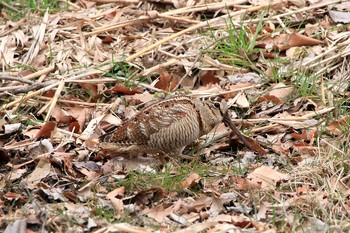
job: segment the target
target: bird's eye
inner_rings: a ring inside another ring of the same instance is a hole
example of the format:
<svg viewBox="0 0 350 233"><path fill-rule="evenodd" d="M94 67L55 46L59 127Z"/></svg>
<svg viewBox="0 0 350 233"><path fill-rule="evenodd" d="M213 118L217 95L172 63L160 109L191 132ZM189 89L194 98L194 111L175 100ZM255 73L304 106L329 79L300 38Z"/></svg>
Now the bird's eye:
<svg viewBox="0 0 350 233"><path fill-rule="evenodd" d="M220 108L220 103L216 102L212 105L216 108Z"/></svg>

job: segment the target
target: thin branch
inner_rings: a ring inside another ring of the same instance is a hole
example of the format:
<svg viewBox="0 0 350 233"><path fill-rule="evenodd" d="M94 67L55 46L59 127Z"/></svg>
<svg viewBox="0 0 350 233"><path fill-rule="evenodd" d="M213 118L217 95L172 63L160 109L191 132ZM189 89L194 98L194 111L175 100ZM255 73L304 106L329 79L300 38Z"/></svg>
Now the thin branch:
<svg viewBox="0 0 350 233"><path fill-rule="evenodd" d="M9 80L16 81L28 84L34 84L34 82L32 81L21 78L9 76L0 76L0 80Z"/></svg>
<svg viewBox="0 0 350 233"><path fill-rule="evenodd" d="M7 2L0 1L0 5L1 5L6 8L8 8L8 9L17 13L21 12L12 6L6 3Z"/></svg>

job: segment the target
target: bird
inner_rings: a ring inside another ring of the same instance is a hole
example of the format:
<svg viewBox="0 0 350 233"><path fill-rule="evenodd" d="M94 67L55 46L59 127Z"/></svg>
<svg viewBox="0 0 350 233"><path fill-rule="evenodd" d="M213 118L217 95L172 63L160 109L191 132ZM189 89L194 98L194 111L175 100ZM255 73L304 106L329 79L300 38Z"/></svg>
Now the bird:
<svg viewBox="0 0 350 233"><path fill-rule="evenodd" d="M208 133L220 123L223 121L223 116L227 113L228 109L226 101L222 97L217 97L209 99L201 99L195 98L185 95L176 96L163 100L144 108L131 118L125 121L115 130L100 137L100 148L104 153L108 153L112 155L124 155L131 156L142 153L151 154L161 154L170 157L179 156L183 158L182 152L185 147L195 141L200 137Z"/></svg>

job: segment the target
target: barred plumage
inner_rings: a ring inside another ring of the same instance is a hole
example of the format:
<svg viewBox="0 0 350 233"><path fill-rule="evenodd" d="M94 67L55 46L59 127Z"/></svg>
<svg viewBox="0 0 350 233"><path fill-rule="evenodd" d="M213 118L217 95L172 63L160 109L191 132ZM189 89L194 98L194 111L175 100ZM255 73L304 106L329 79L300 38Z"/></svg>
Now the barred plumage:
<svg viewBox="0 0 350 233"><path fill-rule="evenodd" d="M103 151L112 154L126 154L130 156L139 153L162 153L169 156L180 155L184 147L190 144L203 135L208 133L218 124L222 122L223 116L227 110L226 102L223 100L203 100L195 99L185 96L180 96L161 101L142 110L130 119L124 122L113 132L102 136L100 146Z"/></svg>

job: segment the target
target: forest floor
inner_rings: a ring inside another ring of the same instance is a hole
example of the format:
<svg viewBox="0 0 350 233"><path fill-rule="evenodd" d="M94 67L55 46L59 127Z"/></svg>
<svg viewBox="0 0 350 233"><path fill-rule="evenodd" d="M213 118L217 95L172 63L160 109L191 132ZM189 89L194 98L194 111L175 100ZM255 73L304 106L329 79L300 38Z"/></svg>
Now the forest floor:
<svg viewBox="0 0 350 233"><path fill-rule="evenodd" d="M345 0L289 0L281 1L251 0L219 1L147 0L43 1L1 0L0 5L0 58L1 62L0 87L0 231L11 232L64 232L343 232L350 232L350 86L350 2ZM130 158L110 157L99 150L98 138L134 115L147 103L178 94L196 97L223 95L229 106L230 118L254 146L250 150L222 124L184 150L195 158L191 160L171 158L168 163L159 164L158 156L149 154Z"/></svg>

